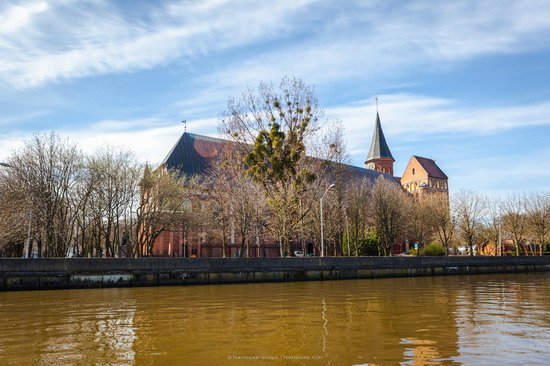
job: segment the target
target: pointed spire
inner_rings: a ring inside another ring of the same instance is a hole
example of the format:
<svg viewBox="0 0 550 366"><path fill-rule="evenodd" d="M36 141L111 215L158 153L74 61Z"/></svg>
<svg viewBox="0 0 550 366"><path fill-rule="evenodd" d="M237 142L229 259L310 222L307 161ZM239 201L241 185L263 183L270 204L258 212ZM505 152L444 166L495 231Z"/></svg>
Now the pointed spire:
<svg viewBox="0 0 550 366"><path fill-rule="evenodd" d="M365 160L369 161L373 159L386 158L394 159L391 153L384 136L382 129L378 112L377 111L375 127L371 144L367 159Z"/></svg>

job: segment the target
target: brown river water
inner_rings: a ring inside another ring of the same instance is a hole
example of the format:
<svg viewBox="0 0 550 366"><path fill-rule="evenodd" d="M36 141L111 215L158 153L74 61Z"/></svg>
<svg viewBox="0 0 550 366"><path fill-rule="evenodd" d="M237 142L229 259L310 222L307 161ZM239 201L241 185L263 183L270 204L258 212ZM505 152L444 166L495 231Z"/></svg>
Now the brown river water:
<svg viewBox="0 0 550 366"><path fill-rule="evenodd" d="M0 293L0 365L400 365L436 365L459 364L494 365L550 365L550 272L525 274L408 278L365 280L143 288L8 292Z"/></svg>

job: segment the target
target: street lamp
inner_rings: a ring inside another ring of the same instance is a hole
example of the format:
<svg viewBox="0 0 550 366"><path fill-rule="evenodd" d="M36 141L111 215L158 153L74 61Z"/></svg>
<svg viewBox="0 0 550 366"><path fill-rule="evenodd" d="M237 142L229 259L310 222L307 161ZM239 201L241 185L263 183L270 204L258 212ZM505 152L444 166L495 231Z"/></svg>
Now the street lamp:
<svg viewBox="0 0 550 366"><path fill-rule="evenodd" d="M29 207L29 218L27 236L27 244L26 242L27 249L26 258L30 258L32 253L31 240L32 226L33 212L32 208L33 204L33 199L31 194L31 203ZM0 166L1 166L15 170L17 170L17 168L11 164L0 162Z"/></svg>
<svg viewBox="0 0 550 366"><path fill-rule="evenodd" d="M325 191L321 197L320 200L320 218L321 238L321 257L324 257L324 233L323 228L324 230L323 223L323 200L327 192L331 189L335 187L335 184L331 184Z"/></svg>

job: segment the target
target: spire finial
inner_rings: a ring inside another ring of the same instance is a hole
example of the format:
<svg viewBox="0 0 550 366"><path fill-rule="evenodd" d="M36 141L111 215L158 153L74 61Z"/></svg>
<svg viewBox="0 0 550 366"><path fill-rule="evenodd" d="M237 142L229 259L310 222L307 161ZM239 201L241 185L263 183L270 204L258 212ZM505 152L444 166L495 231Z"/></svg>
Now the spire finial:
<svg viewBox="0 0 550 366"><path fill-rule="evenodd" d="M182 122L184 125L184 134L186 132L187 126L187 121L186 120L182 120Z"/></svg>
<svg viewBox="0 0 550 366"><path fill-rule="evenodd" d="M376 110L378 114L378 96L375 96L374 101L375 99L376 105Z"/></svg>

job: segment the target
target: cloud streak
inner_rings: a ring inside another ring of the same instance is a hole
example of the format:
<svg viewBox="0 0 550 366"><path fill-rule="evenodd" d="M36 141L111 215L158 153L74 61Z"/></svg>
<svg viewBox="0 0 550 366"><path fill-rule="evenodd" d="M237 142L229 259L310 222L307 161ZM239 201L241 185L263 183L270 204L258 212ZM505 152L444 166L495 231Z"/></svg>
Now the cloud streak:
<svg viewBox="0 0 550 366"><path fill-rule="evenodd" d="M550 108L550 101L518 106L510 106L490 108L471 108L461 105L458 101L415 94L392 94L379 96L380 102L380 111L385 133L392 136L412 138L424 138L435 135L452 133L479 134L495 133L505 130L525 127L550 125L550 117L547 112ZM326 114L329 119L340 119L344 121L346 127L353 135L366 129L371 130L374 125L376 110L373 100L364 100L358 102L327 109Z"/></svg>
<svg viewBox="0 0 550 366"><path fill-rule="evenodd" d="M451 144L466 140L470 140L478 136L497 135L516 129L550 126L550 118L548 114L550 107L550 101L519 106L494 108L475 108L462 105L457 101L421 95L407 94L380 95L380 116L384 132L394 155L401 155L401 160L407 159L413 154L430 154L443 148L445 141ZM376 108L373 101L369 99L332 108L326 109L326 118L330 120L341 119L345 128L348 148L355 164L361 166L368 152L376 115ZM456 171L466 175L473 174L464 166ZM410 150L409 146L423 146L425 151ZM449 147L455 150L463 150L462 142L457 146ZM486 156L494 156L495 151L483 151ZM446 156L450 163L459 157ZM500 170L487 168L495 174L499 174ZM440 150L436 155L443 158ZM404 164L403 160L398 164Z"/></svg>
<svg viewBox="0 0 550 366"><path fill-rule="evenodd" d="M0 43L0 54L6 55L0 58L0 79L12 86L21 89L36 87L48 82L94 75L141 70L168 63L177 58L192 58L211 52L256 42L261 39L278 37L280 33L287 32L292 25L281 20L287 15L289 19L309 2L305 0L281 3L275 6L267 4L251 7L254 11L239 11L253 4L249 1L233 7L232 2L211 0L198 3L170 3L165 8L159 7L149 19L127 18L111 4L100 1L79 6L71 2L48 8L41 7L39 16L31 17L27 14L38 11L30 7L24 10L0 9L0 17L6 21L8 31L18 29L17 34Z"/></svg>
<svg viewBox="0 0 550 366"><path fill-rule="evenodd" d="M241 2L210 0L198 2L163 2L161 6L138 2L132 3L134 7L147 7L148 17L130 16L110 2L100 1L83 3L65 2L39 2L0 8L0 33L11 33L0 42L0 81L20 89L32 88L51 82L88 76L144 70L182 59L192 63L203 55L222 52L237 52L241 47L270 44L269 49L252 57L240 57L237 61L222 66L220 71L208 76L205 80L221 86L228 84L255 85L259 79L275 80L286 74L300 76L310 82L321 83L361 75L368 80L384 72L402 73L403 66L447 67L454 62L488 54L524 52L548 46L541 34L550 30L550 4L544 1L448 2L366 3L361 1L342 4L310 0L268 3L249 1ZM293 41L278 45L277 40Z"/></svg>
<svg viewBox="0 0 550 366"><path fill-rule="evenodd" d="M352 79L368 81L383 79L387 81L405 76L413 69L430 69L443 70L475 57L498 54L513 54L548 48L545 35L550 29L550 4L542 1L528 2L505 1L491 2L464 1L460 2L434 2L416 1L396 4L381 2L364 5L360 2L346 4L351 8L341 9L322 5L311 22L319 26L307 37L283 47L268 50L245 60L240 60L218 72L204 77L210 84L229 86L255 85L261 80L278 80L283 75L296 75L314 84L323 84Z"/></svg>

